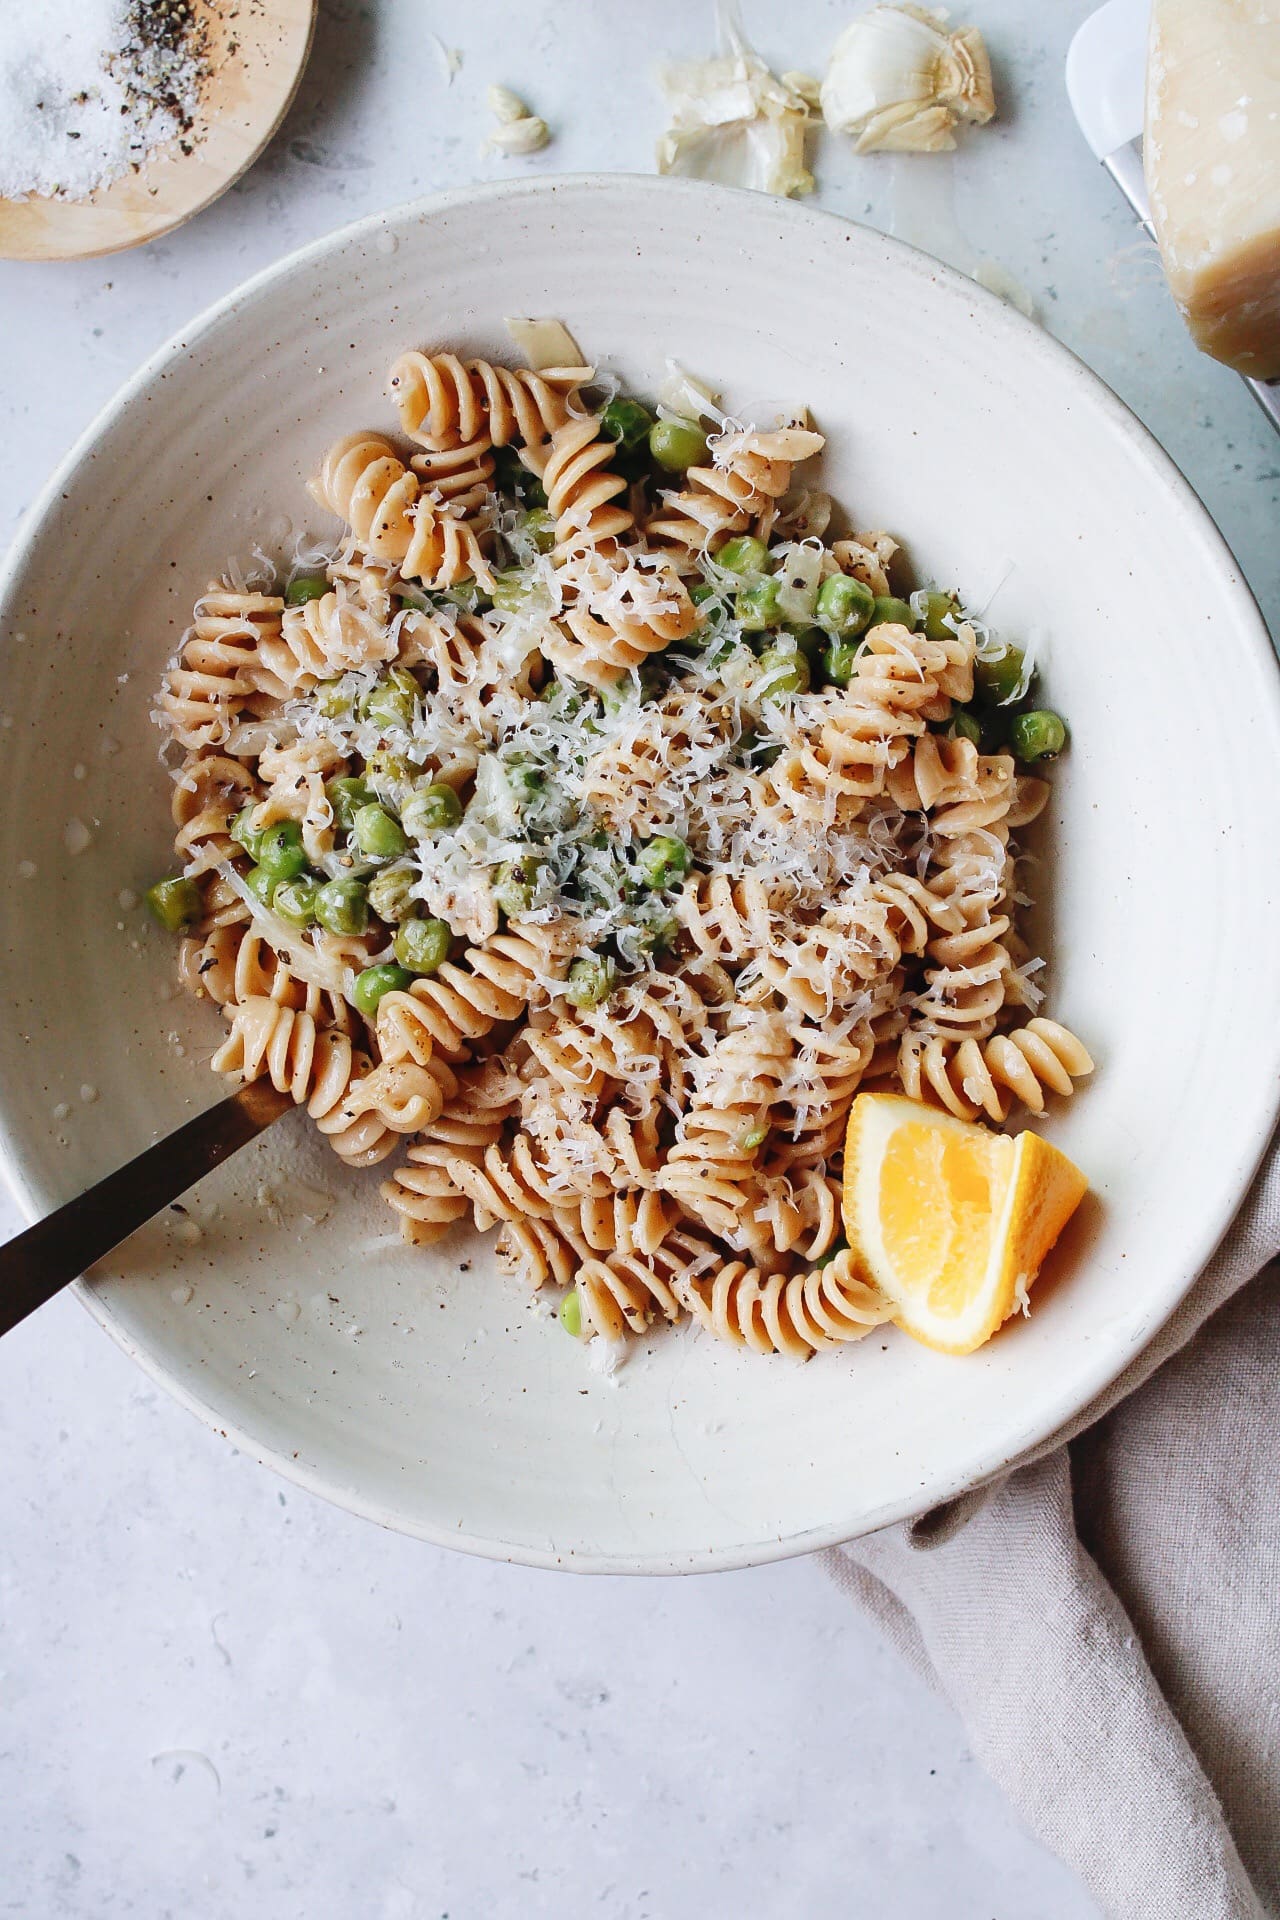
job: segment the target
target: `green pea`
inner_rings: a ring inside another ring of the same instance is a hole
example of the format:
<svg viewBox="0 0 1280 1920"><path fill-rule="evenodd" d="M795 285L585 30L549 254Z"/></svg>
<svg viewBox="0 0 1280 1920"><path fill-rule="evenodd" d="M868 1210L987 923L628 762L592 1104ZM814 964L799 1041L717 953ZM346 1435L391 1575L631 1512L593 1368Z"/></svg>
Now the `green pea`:
<svg viewBox="0 0 1280 1920"><path fill-rule="evenodd" d="M407 851L409 842L398 821L380 805L372 803L359 808L353 820L353 835L359 850L371 858L382 860L397 858Z"/></svg>
<svg viewBox="0 0 1280 1920"><path fill-rule="evenodd" d="M383 921L393 924L404 918L411 908L411 894L415 876L408 868L384 868L368 881L368 896L370 908Z"/></svg>
<svg viewBox="0 0 1280 1920"><path fill-rule="evenodd" d="M319 711L324 717L332 719L348 719L353 715L355 707L355 692L351 683L344 676L320 684L315 690L313 697Z"/></svg>
<svg viewBox="0 0 1280 1920"><path fill-rule="evenodd" d="M509 613L518 613L529 603L533 590L533 585L527 574L521 569L510 569L495 573L492 595L493 606L497 609Z"/></svg>
<svg viewBox="0 0 1280 1920"><path fill-rule="evenodd" d="M268 827L262 835L257 863L276 881L291 879L305 871L308 863L300 826L294 820L282 820Z"/></svg>
<svg viewBox="0 0 1280 1920"><path fill-rule="evenodd" d="M708 448L706 435L693 420L682 419L658 419L649 432L649 447L655 463L669 472L681 472L706 460Z"/></svg>
<svg viewBox="0 0 1280 1920"><path fill-rule="evenodd" d="M433 609L433 600L425 594L402 586L393 597L397 610L410 610L430 613Z"/></svg>
<svg viewBox="0 0 1280 1920"><path fill-rule="evenodd" d="M365 778L373 793L370 797L378 797L384 788L398 790L411 784L417 771L404 754L386 746L380 746L366 757Z"/></svg>
<svg viewBox="0 0 1280 1920"><path fill-rule="evenodd" d="M448 957L452 938L451 930L445 921L424 917L407 919L398 929L394 942L394 950L399 961L414 974L427 975L436 972Z"/></svg>
<svg viewBox="0 0 1280 1920"><path fill-rule="evenodd" d="M463 808L455 790L444 782L435 782L415 790L406 800L401 812L403 827L412 840L422 840L455 826L462 820Z"/></svg>
<svg viewBox="0 0 1280 1920"><path fill-rule="evenodd" d="M802 652L778 645L766 648L760 657L760 665L763 670L762 678L756 683L755 691L760 698L775 699L781 695L803 693L809 689L811 682L809 663Z"/></svg>
<svg viewBox="0 0 1280 1920"><path fill-rule="evenodd" d="M200 889L194 880L180 875L164 877L147 890L145 900L148 908L159 924L171 933L177 933L201 917L202 902Z"/></svg>
<svg viewBox="0 0 1280 1920"><path fill-rule="evenodd" d="M565 997L578 1008L588 1008L601 1004L609 998L616 983L617 971L615 962L606 955L593 955L575 960L570 967L565 987Z"/></svg>
<svg viewBox="0 0 1280 1920"><path fill-rule="evenodd" d="M778 606L779 583L775 578L765 577L739 589L735 596L735 614L745 632L762 632L781 623L781 616Z"/></svg>
<svg viewBox="0 0 1280 1920"><path fill-rule="evenodd" d="M620 396L610 401L601 412L599 424L602 437L612 440L625 450L632 450L640 446L649 435L654 423L654 414L640 402L632 398Z"/></svg>
<svg viewBox="0 0 1280 1920"><path fill-rule="evenodd" d="M646 886L656 890L671 886L688 871L692 857L687 844L674 836L660 835L652 839L640 850L636 865Z"/></svg>
<svg viewBox="0 0 1280 1920"><path fill-rule="evenodd" d="M229 830L230 838L242 847L253 860L257 861L264 833L252 825L252 819L257 807L251 804L242 809L236 816Z"/></svg>
<svg viewBox="0 0 1280 1920"><path fill-rule="evenodd" d="M627 705L634 689L634 683L631 673L621 675L612 685L599 690L599 698L606 713L616 715ZM644 703L654 698L659 689L659 681L655 671L647 662L638 669L640 684L640 701Z"/></svg>
<svg viewBox="0 0 1280 1920"><path fill-rule="evenodd" d="M535 766L522 761L515 761L507 765L506 770L508 785L517 806L523 810L545 787L544 773Z"/></svg>
<svg viewBox="0 0 1280 1920"><path fill-rule="evenodd" d="M954 619L958 613L958 603L954 595L938 591L930 591L924 595L923 630L927 638L938 642L955 638L955 627L947 624L949 618Z"/></svg>
<svg viewBox="0 0 1280 1920"><path fill-rule="evenodd" d="M976 714L964 707L955 707L946 730L949 736L954 739L966 739L980 746L982 741L982 723Z"/></svg>
<svg viewBox="0 0 1280 1920"><path fill-rule="evenodd" d="M443 600L463 612L480 613L488 610L492 603L473 576L466 576L444 592ZM546 506L546 498L544 493L539 504Z"/></svg>
<svg viewBox="0 0 1280 1920"><path fill-rule="evenodd" d="M1031 710L1015 715L1009 730L1011 746L1016 757L1023 762L1032 762L1056 757L1066 744L1067 734L1065 725L1060 716L1050 710Z"/></svg>
<svg viewBox="0 0 1280 1920"><path fill-rule="evenodd" d="M800 629L793 629L792 633L797 650L808 660L812 674L816 674L821 668L823 656L827 646L827 635L820 627L807 627Z"/></svg>
<svg viewBox="0 0 1280 1920"><path fill-rule="evenodd" d="M306 876L285 880L275 888L272 903L275 913L289 925L304 930L316 923L316 901L319 890L319 882Z"/></svg>
<svg viewBox="0 0 1280 1920"><path fill-rule="evenodd" d="M555 543L555 517L544 507L530 509L523 517L522 527L539 553L545 554L551 552Z"/></svg>
<svg viewBox="0 0 1280 1920"><path fill-rule="evenodd" d="M739 1144L743 1151L753 1152L763 1145L768 1136L769 1128L767 1124L758 1124L744 1131L739 1137Z"/></svg>
<svg viewBox="0 0 1280 1920"><path fill-rule="evenodd" d="M876 600L869 587L853 576L835 573L823 581L819 590L815 617L819 626L835 639L848 639L864 632L875 614Z"/></svg>
<svg viewBox="0 0 1280 1920"><path fill-rule="evenodd" d="M641 937L644 950L651 953L661 951L673 947L678 939L680 931L680 923L673 914L666 913L650 920L643 930Z"/></svg>
<svg viewBox="0 0 1280 1920"><path fill-rule="evenodd" d="M714 556L716 565L732 572L745 575L763 573L769 571L770 561L769 550L765 542L754 536L736 536L725 543Z"/></svg>
<svg viewBox="0 0 1280 1920"><path fill-rule="evenodd" d="M354 776L343 776L330 780L325 787L325 794L333 811L335 823L341 829L350 830L357 811L372 800L373 796L365 780Z"/></svg>
<svg viewBox="0 0 1280 1920"><path fill-rule="evenodd" d="M1025 659L1022 649L1007 643L997 651L985 656L979 655L974 662L975 694L988 705L1006 705L1019 698L1024 691Z"/></svg>
<svg viewBox="0 0 1280 1920"><path fill-rule="evenodd" d="M265 908L272 909L275 890L280 883L278 878L268 873L266 869L259 865L255 865L248 870L244 876L244 884L254 896Z"/></svg>
<svg viewBox="0 0 1280 1920"><path fill-rule="evenodd" d="M823 670L827 679L836 685L847 686L853 676L856 662L865 644L859 641L833 640L822 656Z"/></svg>
<svg viewBox="0 0 1280 1920"><path fill-rule="evenodd" d="M358 1011L368 1019L375 1019L380 1001L388 992L408 990L412 977L403 967L390 963L381 963L365 969L357 976L352 991L352 1000Z"/></svg>
<svg viewBox="0 0 1280 1920"><path fill-rule="evenodd" d="M913 631L917 626L916 617L908 601L894 596L875 596L870 625L891 623L902 625Z"/></svg>
<svg viewBox="0 0 1280 1920"><path fill-rule="evenodd" d="M536 475L525 466L514 446L494 449L494 484L499 491L516 497L529 507L545 508L547 503L545 491Z"/></svg>
<svg viewBox="0 0 1280 1920"><path fill-rule="evenodd" d="M316 918L321 927L336 935L361 935L367 930L369 915L368 890L362 882L352 878L341 878L328 881L318 889L315 904Z"/></svg>
<svg viewBox="0 0 1280 1920"><path fill-rule="evenodd" d="M717 589L710 581L700 581L689 589L689 596L692 603L695 607L703 605L716 594Z"/></svg>
<svg viewBox="0 0 1280 1920"><path fill-rule="evenodd" d="M408 669L393 665L385 677L374 685L361 702L361 716L385 728L408 729L412 723L419 689L416 681Z"/></svg>
<svg viewBox="0 0 1280 1920"><path fill-rule="evenodd" d="M561 1325L570 1336L576 1339L581 1338L583 1330L581 1296L576 1286L565 1294L558 1308L558 1318Z"/></svg>
<svg viewBox="0 0 1280 1920"><path fill-rule="evenodd" d="M283 595L286 606L297 606L322 598L330 589L330 584L326 576L322 574L303 575L293 579L286 587Z"/></svg>
<svg viewBox="0 0 1280 1920"><path fill-rule="evenodd" d="M501 864L496 872L492 886L493 899L499 908L509 919L528 911L532 904L537 880L538 862L526 859Z"/></svg>

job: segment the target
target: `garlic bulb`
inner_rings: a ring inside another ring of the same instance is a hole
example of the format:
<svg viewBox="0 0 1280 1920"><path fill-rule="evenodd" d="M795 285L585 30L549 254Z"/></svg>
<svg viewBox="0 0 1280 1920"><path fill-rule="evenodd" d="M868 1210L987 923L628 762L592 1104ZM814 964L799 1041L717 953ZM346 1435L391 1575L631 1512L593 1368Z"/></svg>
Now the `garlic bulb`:
<svg viewBox="0 0 1280 1920"><path fill-rule="evenodd" d="M804 144L810 109L802 94L776 77L746 41L734 5L722 0L717 10L722 53L705 61L668 64L658 75L670 107L670 125L657 146L657 170L784 195L811 193L815 182L805 165Z"/></svg>
<svg viewBox="0 0 1280 1920"><path fill-rule="evenodd" d="M983 124L993 117L995 105L989 59L980 31L971 27L948 32L937 17L916 6L879 4L850 24L837 41L821 94L822 111L828 127L854 135L857 150L938 151L955 147L954 128L960 120Z"/></svg>

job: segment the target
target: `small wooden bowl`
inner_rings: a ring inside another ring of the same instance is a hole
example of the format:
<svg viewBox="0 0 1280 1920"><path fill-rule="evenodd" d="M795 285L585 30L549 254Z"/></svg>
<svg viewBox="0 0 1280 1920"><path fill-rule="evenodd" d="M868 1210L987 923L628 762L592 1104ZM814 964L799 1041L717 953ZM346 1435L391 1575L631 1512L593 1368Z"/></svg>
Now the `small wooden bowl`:
<svg viewBox="0 0 1280 1920"><path fill-rule="evenodd" d="M22 201L0 197L0 257L29 260L64 260L106 254L143 244L180 225L212 202L254 162L281 123L299 84L314 33L317 0L269 0L268 6L246 7L231 0L201 0L200 11L208 32L208 66L189 154L181 151L177 141L160 148L137 170L114 180L81 202L34 196Z"/></svg>

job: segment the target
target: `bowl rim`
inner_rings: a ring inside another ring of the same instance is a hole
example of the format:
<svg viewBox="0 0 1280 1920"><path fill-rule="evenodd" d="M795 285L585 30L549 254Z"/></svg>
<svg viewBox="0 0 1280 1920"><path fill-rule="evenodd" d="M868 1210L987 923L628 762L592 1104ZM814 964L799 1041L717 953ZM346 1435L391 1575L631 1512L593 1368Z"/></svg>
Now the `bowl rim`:
<svg viewBox="0 0 1280 1920"><path fill-rule="evenodd" d="M553 1552L413 1519L322 1470L262 1444L209 1400L183 1383L121 1324L106 1297L82 1277L70 1289L119 1348L174 1399L243 1453L314 1495L390 1530L492 1560L557 1571L656 1575L735 1570L835 1547L976 1490L1057 1441L1110 1388L1168 1323L1230 1228L1270 1142L1280 1111L1280 1037L1269 1077L1260 1074L1246 1129L1251 1143L1221 1201L1206 1212L1199 1235L1188 1244L1176 1291L1170 1292L1165 1310L1083 1374L1088 1390L1041 1398L1038 1417L1022 1419L962 1470L940 1469L924 1498L902 1496L851 1525L839 1519L805 1531L691 1553ZM758 195L712 183L644 174L580 171L454 187L368 213L278 258L226 292L158 345L87 424L28 507L0 564L0 605L21 578L42 524L89 451L163 371L222 325L238 310L303 267L367 236L425 217L499 201L550 201L563 192L648 194L693 202L759 200ZM1069 347L968 276L901 240L828 209L773 199L776 217L850 227L897 258L907 271L941 283L972 304L999 336L1001 329L1073 381L1101 424L1141 461L1200 543L1260 661L1265 661L1271 724L1280 748L1280 665L1260 608L1222 533L1186 476L1132 409ZM21 1168L22 1147L0 1103L0 1177L28 1222L43 1211Z"/></svg>

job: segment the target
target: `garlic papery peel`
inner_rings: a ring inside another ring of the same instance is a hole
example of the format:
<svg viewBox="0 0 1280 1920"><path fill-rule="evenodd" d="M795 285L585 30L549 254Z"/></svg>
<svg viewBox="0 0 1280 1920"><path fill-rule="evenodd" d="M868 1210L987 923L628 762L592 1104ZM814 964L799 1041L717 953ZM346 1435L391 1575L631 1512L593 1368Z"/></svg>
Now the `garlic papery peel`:
<svg viewBox="0 0 1280 1920"><path fill-rule="evenodd" d="M949 32L937 17L915 6L879 4L850 24L836 43L821 94L822 112L829 128L854 135L857 150L936 151L954 148L954 126L963 119L980 125L992 119L995 105L989 59L980 31L971 27Z"/></svg>
<svg viewBox="0 0 1280 1920"><path fill-rule="evenodd" d="M658 172L679 174L782 195L807 194L815 183L804 162L804 140L810 112L803 96L773 75L747 42L734 7L722 4L717 11L721 51L714 58L697 62L668 63L658 75L670 108L670 123L657 148Z"/></svg>

